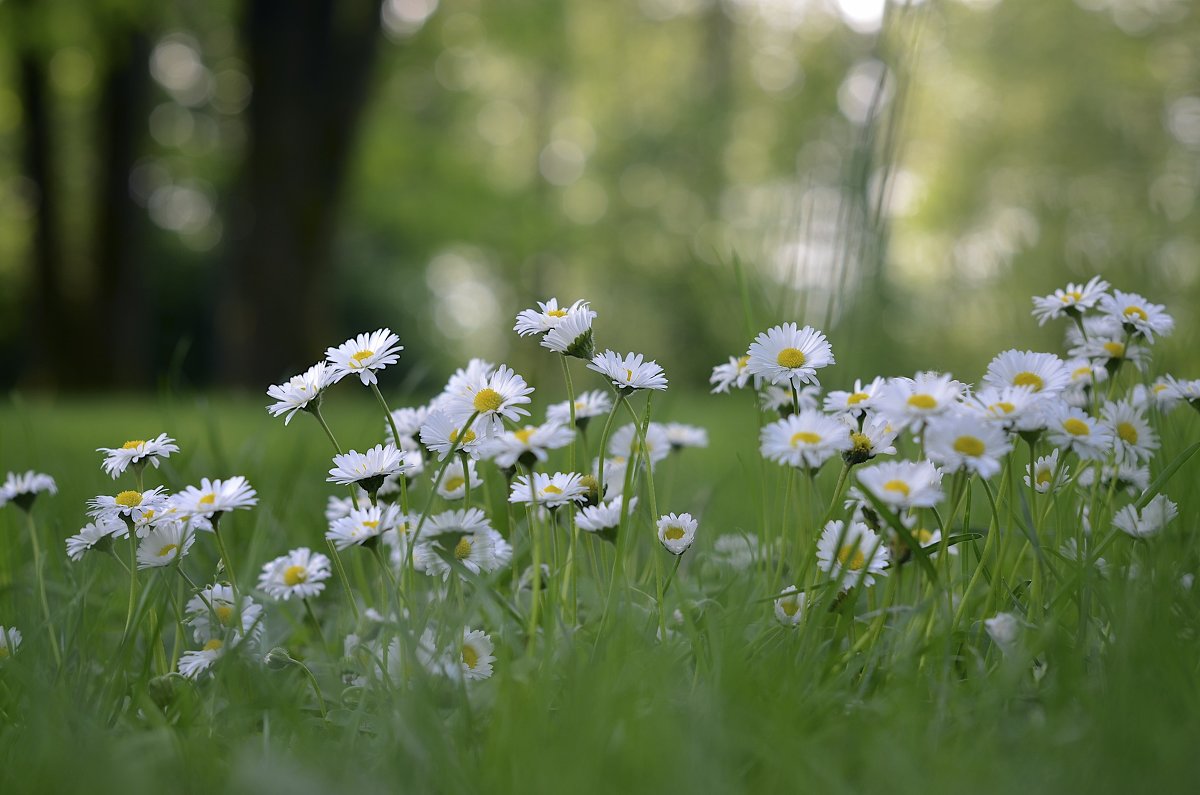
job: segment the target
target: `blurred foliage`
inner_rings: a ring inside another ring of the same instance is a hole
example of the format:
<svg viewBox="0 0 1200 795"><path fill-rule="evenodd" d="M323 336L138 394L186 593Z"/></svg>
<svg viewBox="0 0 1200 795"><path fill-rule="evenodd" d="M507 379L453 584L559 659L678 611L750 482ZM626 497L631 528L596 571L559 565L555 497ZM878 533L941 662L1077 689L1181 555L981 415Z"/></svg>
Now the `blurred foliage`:
<svg viewBox="0 0 1200 795"><path fill-rule="evenodd" d="M1200 19L1185 0L1082 0L1067 2L948 0L905 7L873 0L512 0L387 0L380 9L380 46L343 183L327 207L336 231L310 299L289 293L240 296L264 306L285 301L300 352L280 351L267 366L282 378L349 334L387 324L402 334L410 376L437 381L464 356L479 355L533 368L533 351L506 332L516 311L550 295L594 301L602 344L658 357L679 383L703 384L710 366L747 345L733 262L745 263L756 324L787 318L827 326L846 371L835 378L943 367L973 381L995 349L1012 346L1059 350L1061 329L1031 330L1028 297L1095 272L1169 306L1180 326L1165 346L1167 366L1194 375L1200 273L1196 194L1200 178ZM257 95L242 3L0 1L0 385L64 383L65 356L40 369L34 250L38 213L52 213L62 262L64 300L54 317L81 317L73 334L127 365L107 386L147 384L157 375L200 386L224 377L231 344L254 348L258 333L222 343L224 298L245 287L234 268L256 267L286 283L288 251L247 266L230 253L264 215L239 189ZM103 293L96 216L106 201L93 189L107 162L97 136L110 109L101 100L111 66L138 35L147 37L146 94L126 183L133 210L117 257L137 299ZM21 78L22 56L44 66L51 111L53 204L39 202L42 187L25 172L30 119ZM111 327L130 312L143 319L121 337ZM308 170L324 156L318 143L294 169Z"/></svg>

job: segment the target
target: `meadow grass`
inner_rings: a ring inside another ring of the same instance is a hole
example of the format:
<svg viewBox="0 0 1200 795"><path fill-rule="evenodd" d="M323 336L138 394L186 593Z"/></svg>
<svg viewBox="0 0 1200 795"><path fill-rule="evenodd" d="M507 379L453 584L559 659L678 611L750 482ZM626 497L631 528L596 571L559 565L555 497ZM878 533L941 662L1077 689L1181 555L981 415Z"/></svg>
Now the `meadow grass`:
<svg viewBox="0 0 1200 795"><path fill-rule="evenodd" d="M655 416L708 427L712 444L671 457L655 471L659 513L686 510L701 518L700 536L666 595L673 617L666 642L659 641L653 558L659 549L647 505L639 505L629 588L620 590L599 630L610 545L585 537L580 562L601 575L579 578L580 628L528 644L521 623L478 588L451 585L448 611L489 631L496 643L496 676L480 683L425 676L399 686L380 676L353 685L339 653L323 653L298 604L268 604L262 651L283 646L310 669L326 703L317 703L310 678L297 665L263 666L255 656L230 656L214 675L194 682L166 676L162 656L178 646L167 604L180 583L149 571L139 613L162 636L121 644L129 579L113 560L96 554L74 564L63 555L63 540L83 525L86 499L114 489L93 451L139 433L167 430L183 448L157 475L173 491L204 476L246 475L262 499L255 511L230 514L222 525L240 581L251 584L261 563L299 544L323 550L325 500L337 487L322 482L331 450L314 422L299 415L289 428L266 416L259 398L102 399L52 402L15 397L0 407L0 461L53 474L61 491L34 504L52 623L62 641L63 666L56 668L39 610L26 517L11 507L0 514L0 624L22 627L26 642L0 669L0 791L8 792L835 792L1073 792L1192 791L1200 777L1200 599L1180 579L1196 570L1200 503L1195 487L1200 457L1183 465L1168 488L1181 517L1148 542L1117 536L1104 551L1110 574L1055 558L1060 578L1046 584L1047 612L1006 652L989 639L980 622L997 611L1018 609L1030 585L1022 576L991 588L957 627L939 618L947 608L916 565L901 565L848 609L820 600L799 628L781 627L772 614L780 578L719 564L711 550L720 534L743 532L770 540L780 533L809 554L838 472L826 466L813 496L755 449L759 419L751 395L711 396L678 390L656 402ZM377 442L381 423L374 402L337 395L324 410L346 448ZM1163 441L1155 475L1200 437L1200 417L1186 406L1160 419ZM332 579L316 607L332 647L356 627L339 584ZM344 555L352 582L365 584L364 601L387 608L369 555ZM999 532L1020 541L1021 487L1014 473L1016 499L998 516ZM218 560L212 544L197 543L184 566L212 573ZM484 472L489 485L477 499L505 516L498 472ZM988 502L975 489L967 531L987 532ZM1050 511L1044 546L1072 523L1072 507ZM970 540L946 567L979 553L979 540ZM529 551L515 539L519 561Z"/></svg>

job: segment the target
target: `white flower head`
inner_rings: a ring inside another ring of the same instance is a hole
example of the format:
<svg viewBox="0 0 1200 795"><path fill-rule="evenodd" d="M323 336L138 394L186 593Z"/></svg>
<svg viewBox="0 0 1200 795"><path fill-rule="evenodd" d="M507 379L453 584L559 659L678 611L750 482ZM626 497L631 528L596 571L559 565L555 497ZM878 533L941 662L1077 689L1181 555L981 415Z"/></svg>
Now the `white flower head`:
<svg viewBox="0 0 1200 795"><path fill-rule="evenodd" d="M808 385L801 388L794 394L790 386L783 386L768 384L759 392L760 406L764 412L776 412L783 416L793 414L798 406L800 412L818 410L821 403L821 391L819 385Z"/></svg>
<svg viewBox="0 0 1200 795"><path fill-rule="evenodd" d="M479 457L481 444L484 438L483 427L486 421L479 417L471 426L464 431L465 417L457 421L451 419L448 414L440 410L436 410L430 413L425 423L420 430L420 440L422 445L438 455L439 461L443 459L453 451L465 453L474 459Z"/></svg>
<svg viewBox="0 0 1200 795"><path fill-rule="evenodd" d="M1113 465L1105 462L1100 468L1100 478L1102 486L1107 490L1110 486L1125 491L1132 496L1138 496L1150 486L1150 471L1148 466L1133 459L1123 459ZM1089 488L1096 482L1096 467L1084 467L1079 473L1076 481L1080 487Z"/></svg>
<svg viewBox="0 0 1200 795"><path fill-rule="evenodd" d="M1142 409L1124 401L1106 403L1101 410L1101 421L1111 432L1118 460L1148 461L1160 445L1158 437L1146 420Z"/></svg>
<svg viewBox="0 0 1200 795"><path fill-rule="evenodd" d="M977 417L961 414L941 417L931 421L928 426L925 439L927 454L932 461L942 465L948 471L968 470L987 480L1000 472L1001 459L1012 450L1012 444L1007 434L994 423L988 423Z"/></svg>
<svg viewBox="0 0 1200 795"><path fill-rule="evenodd" d="M99 521L108 522L128 518L139 526L139 536L145 536L144 526L164 514L168 507L169 498L161 486L142 492L128 489L112 496L101 495L89 500L89 515Z"/></svg>
<svg viewBox="0 0 1200 795"><path fill-rule="evenodd" d="M325 587L324 581L331 576L330 559L325 555L313 552L304 546L290 551L285 555L278 557L264 565L259 579L258 588L274 598L287 600L294 596L299 599L318 597Z"/></svg>
<svg viewBox="0 0 1200 795"><path fill-rule="evenodd" d="M528 416L529 412L520 406L532 402L528 395L534 391L523 378L505 365L501 365L496 371L467 381L441 404L440 408L456 423L461 425L474 415L479 420L474 427L487 437L502 431L504 419L517 423L522 416Z"/></svg>
<svg viewBox="0 0 1200 795"><path fill-rule="evenodd" d="M641 440L634 424L630 423L623 426L611 434L608 446L608 455L630 459L642 452ZM672 446L665 427L658 423L650 422L645 430L645 451L651 463L655 464L667 457L671 451Z"/></svg>
<svg viewBox="0 0 1200 795"><path fill-rule="evenodd" d="M473 489L481 487L483 482L476 472L476 464L474 460L467 459L465 470L462 460L453 460L446 467L441 481L437 486L438 495L447 500L457 500L465 498L468 485Z"/></svg>
<svg viewBox="0 0 1200 795"><path fill-rule="evenodd" d="M1010 349L999 354L990 362L983 380L985 385L1001 389L1008 387L1025 387L1037 395L1056 395L1070 384L1070 374L1063 360L1054 354Z"/></svg>
<svg viewBox="0 0 1200 795"><path fill-rule="evenodd" d="M797 590L796 586L792 585L784 589L779 597L774 600L774 611L776 619L784 626L793 627L799 624L802 619L805 602L805 594Z"/></svg>
<svg viewBox="0 0 1200 795"><path fill-rule="evenodd" d="M714 367L708 382L714 386L711 391L713 394L729 392L731 386L742 390L750 381L753 375L748 371L749 355L743 355L739 357L731 356L728 362ZM754 376L754 386L756 390L761 384L761 376Z"/></svg>
<svg viewBox="0 0 1200 795"><path fill-rule="evenodd" d="M775 384L789 383L797 389L804 384L818 384L816 370L835 363L831 346L823 333L809 326L799 328L795 322L773 327L758 335L747 351L748 360L747 371L752 375L758 375Z"/></svg>
<svg viewBox="0 0 1200 795"><path fill-rule="evenodd" d="M199 487L190 486L173 497L169 505L181 516L210 518L215 515L238 509L248 509L256 505L258 501L255 490L251 487L243 476L235 476L225 480L211 480L203 478Z"/></svg>
<svg viewBox="0 0 1200 795"><path fill-rule="evenodd" d="M557 353L589 361L594 355L594 348L592 322L596 314L583 304L582 308L571 310L546 332L540 342L541 346Z"/></svg>
<svg viewBox="0 0 1200 795"><path fill-rule="evenodd" d="M1053 396L1040 395L1027 386L1011 386L998 388L993 386L987 386L971 396L964 405L965 412L975 415L986 421L1012 431L1022 432L1042 430L1045 426L1045 413L1043 409L1048 401L1058 399Z"/></svg>
<svg viewBox="0 0 1200 795"><path fill-rule="evenodd" d="M1167 413L1174 409L1182 400L1182 396L1173 386L1175 380L1170 376L1165 376L1157 379L1148 386L1141 384L1135 385L1129 397L1130 402L1135 406L1142 409L1150 406L1163 413Z"/></svg>
<svg viewBox="0 0 1200 795"><path fill-rule="evenodd" d="M190 598L185 607L186 623L192 628L195 641L200 644L218 637L234 643L248 637L257 641L263 632L263 607L245 594L237 600L231 585L216 583L200 590Z"/></svg>
<svg viewBox="0 0 1200 795"><path fill-rule="evenodd" d="M1011 653L1016 647L1022 626L1019 619L1011 613L1003 612L983 621L985 630L991 638L1001 649L1006 654Z"/></svg>
<svg viewBox="0 0 1200 795"><path fill-rule="evenodd" d="M106 520L102 519L96 522L85 525L77 534L67 538L65 543L68 556L72 561L79 561L90 551L98 546L102 548L109 542L105 540L115 537L124 537L128 535L128 527L122 522L115 519Z"/></svg>
<svg viewBox="0 0 1200 795"><path fill-rule="evenodd" d="M494 647L490 637L481 630L473 630L468 628L464 630L460 651L460 672L464 679L471 680L482 680L491 677L493 673L492 663L497 659L493 656Z"/></svg>
<svg viewBox="0 0 1200 795"><path fill-rule="evenodd" d="M715 541L711 558L719 564L727 566L739 571L748 570L756 561L761 559L765 551L761 546L757 537L749 534L735 533L728 533L719 536Z"/></svg>
<svg viewBox="0 0 1200 795"><path fill-rule="evenodd" d="M398 506L392 505L364 505L356 510L352 508L347 516L332 520L326 538L340 551L352 546L376 543L380 536L394 527L402 515Z"/></svg>
<svg viewBox="0 0 1200 795"><path fill-rule="evenodd" d="M620 523L622 499L618 497L611 500L583 508L576 517L576 526L581 530L588 532L599 532L617 527ZM635 509L638 501L638 497L632 497L628 500L627 509L627 515L631 515Z"/></svg>
<svg viewBox="0 0 1200 795"><path fill-rule="evenodd" d="M849 450L853 444L848 427L840 421L814 410L806 410L764 426L760 432L760 449L763 457L778 463L796 467L817 468L836 453Z"/></svg>
<svg viewBox="0 0 1200 795"><path fill-rule="evenodd" d="M187 554L195 540L194 532L186 523L171 521L155 525L140 542L136 551L137 568L142 569L168 566L177 561Z"/></svg>
<svg viewBox="0 0 1200 795"><path fill-rule="evenodd" d="M942 471L928 461L888 461L857 469L856 476L859 484L882 502L897 508L934 507L941 501L943 494L941 487Z"/></svg>
<svg viewBox="0 0 1200 795"><path fill-rule="evenodd" d="M1024 480L1026 486L1032 486L1039 493L1045 493L1057 491L1066 483L1070 472L1070 468L1060 464L1059 450L1055 449L1047 456L1040 456L1034 463L1031 470L1030 466L1026 464L1026 474Z"/></svg>
<svg viewBox="0 0 1200 795"><path fill-rule="evenodd" d="M161 460L179 451L179 447L174 444L175 440L161 432L156 438L149 440L128 440L120 448L98 448L96 452L105 452L106 456L102 466L105 472L115 479L131 465L144 465L148 462L158 469Z"/></svg>
<svg viewBox="0 0 1200 795"><path fill-rule="evenodd" d="M513 467L520 461L531 463L535 461L544 462L548 459L549 451L567 446L575 439L575 433L568 427L554 421L541 426L529 426L513 431L506 431L494 436L485 442L481 451L481 456L492 459L497 465L503 468Z"/></svg>
<svg viewBox="0 0 1200 795"><path fill-rule="evenodd" d="M1155 334L1162 336L1168 336L1174 328L1174 319L1165 312L1164 306L1151 303L1140 295L1114 290L1112 294L1103 296L1100 302L1100 312L1119 321L1128 333L1141 335L1152 342Z"/></svg>
<svg viewBox="0 0 1200 795"><path fill-rule="evenodd" d="M850 447L843 454L845 460L851 464L861 464L879 455L894 455L897 451L893 444L899 431L885 418L868 412L856 421L851 413L837 415L850 432Z"/></svg>
<svg viewBox="0 0 1200 795"><path fill-rule="evenodd" d="M545 334L560 324L571 314L579 314L588 315L589 323L597 314L590 309L588 303L582 299L575 302L569 307L560 307L556 298L552 297L546 302L537 302L539 309L526 309L517 314L514 330L521 337L539 334Z"/></svg>
<svg viewBox="0 0 1200 795"><path fill-rule="evenodd" d="M0 664L17 653L22 641L22 633L14 627L6 627L0 624Z"/></svg>
<svg viewBox="0 0 1200 795"><path fill-rule="evenodd" d="M386 477L403 472L403 459L400 451L393 444L377 445L363 453L352 450L344 454L335 455L332 460L334 465L329 471L327 481L341 485L359 484L369 492L376 491Z"/></svg>
<svg viewBox="0 0 1200 795"><path fill-rule="evenodd" d="M858 585L866 587L873 585L876 576L884 576L889 559L889 554L882 538L864 523L852 521L848 526L842 520L833 520L826 524L818 541L817 550L818 568L829 576L842 590Z"/></svg>
<svg viewBox="0 0 1200 795"><path fill-rule="evenodd" d="M532 476L532 486L528 475L518 476L512 485L508 502L555 508L570 502L582 502L586 500L588 488L582 481L582 475L575 473L555 473L551 475L544 473L534 472Z"/></svg>
<svg viewBox="0 0 1200 795"><path fill-rule="evenodd" d="M183 652L178 663L178 669L180 674L189 679L197 679L209 669L225 652L223 639L218 638L212 638L199 650L190 650Z"/></svg>
<svg viewBox="0 0 1200 795"><path fill-rule="evenodd" d="M474 574L486 573L497 570L502 564L502 558L497 556L496 537L482 512L478 509L469 509L465 511L450 511L430 520L429 540L421 540L415 545L413 566L431 576L440 576L445 581L453 570L450 558ZM447 539L444 543L438 536Z"/></svg>
<svg viewBox="0 0 1200 795"><path fill-rule="evenodd" d="M1062 404L1050 404L1047 408L1047 437L1049 442L1057 447L1075 452L1078 457L1085 460L1100 460L1106 458L1111 448L1113 437L1111 430L1088 415L1082 409Z"/></svg>
<svg viewBox="0 0 1200 795"><path fill-rule="evenodd" d="M673 450L677 450L685 448L707 448L709 444L708 431L704 428L687 424L671 422L664 426L666 438Z"/></svg>
<svg viewBox="0 0 1200 795"><path fill-rule="evenodd" d="M1178 515L1178 506L1164 495L1158 494L1139 512L1134 505L1124 506L1113 518L1114 526L1131 536L1138 538L1146 538L1156 535Z"/></svg>
<svg viewBox="0 0 1200 795"><path fill-rule="evenodd" d="M588 390L576 396L574 408L576 424L582 426L589 419L607 414L612 408L612 401L609 393L601 390ZM546 412L547 422L566 426L570 425L570 405L566 400L549 406Z"/></svg>
<svg viewBox="0 0 1200 795"><path fill-rule="evenodd" d="M676 556L684 554L690 547L694 543L699 523L688 513L675 514L671 513L661 517L656 521L659 541L667 551Z"/></svg>
<svg viewBox="0 0 1200 795"><path fill-rule="evenodd" d="M400 353L405 348L399 344L399 338L388 329L382 328L370 333L362 333L338 346L327 349L326 356L332 372L331 378L334 383L351 374L357 375L364 386L377 383L376 371L384 369L388 365L398 362Z"/></svg>
<svg viewBox="0 0 1200 795"><path fill-rule="evenodd" d="M9 502L13 502L23 509L28 511L37 495L44 492L52 495L57 494L57 486L54 479L48 475L29 470L24 473L9 472L3 484L0 488L0 508Z"/></svg>
<svg viewBox="0 0 1200 795"><path fill-rule="evenodd" d="M1069 283L1065 289L1056 289L1052 295L1033 298L1034 309L1032 313L1041 326L1051 319L1070 316L1077 316L1081 313L1096 306L1109 288L1110 284L1098 276L1094 276L1084 285Z"/></svg>
<svg viewBox="0 0 1200 795"><path fill-rule="evenodd" d="M609 379L614 386L625 391L644 389L665 390L668 382L661 367L653 360L644 360L643 354L630 353L623 357L609 349L604 352L596 355L587 367Z"/></svg>
<svg viewBox="0 0 1200 795"><path fill-rule="evenodd" d="M965 392L964 384L953 379L951 375L924 371L912 379L898 378L889 379L877 401L878 411L899 428L910 428L915 431L922 429L929 418L945 413L958 405Z"/></svg>
<svg viewBox="0 0 1200 795"><path fill-rule="evenodd" d="M319 406L322 393L335 379L334 370L324 361L316 364L301 374L294 376L284 383L270 386L267 391L267 396L277 401L266 408L273 417L284 416L287 426L297 411L310 410L310 405Z"/></svg>
<svg viewBox="0 0 1200 795"><path fill-rule="evenodd" d="M1101 367L1118 365L1125 361L1130 361L1140 370L1145 370L1150 358L1150 352L1143 339L1129 334L1119 319L1109 315L1083 318L1083 327L1087 334L1086 339L1077 327L1073 325L1067 328L1066 336L1070 357L1090 359L1094 364Z"/></svg>
<svg viewBox="0 0 1200 795"><path fill-rule="evenodd" d="M425 424L431 411L427 405L413 408L407 407L391 410L391 422L384 422L385 441L394 445L403 450L411 450L416 449L417 445L416 439L420 431L421 426ZM394 423L401 437L399 440L393 439L392 423Z"/></svg>
<svg viewBox="0 0 1200 795"><path fill-rule="evenodd" d="M845 413L854 416L858 416L876 408L876 399L881 395L886 382L883 378L876 377L866 384L856 378L852 389L848 391L835 390L828 393L824 400L824 410L831 414Z"/></svg>

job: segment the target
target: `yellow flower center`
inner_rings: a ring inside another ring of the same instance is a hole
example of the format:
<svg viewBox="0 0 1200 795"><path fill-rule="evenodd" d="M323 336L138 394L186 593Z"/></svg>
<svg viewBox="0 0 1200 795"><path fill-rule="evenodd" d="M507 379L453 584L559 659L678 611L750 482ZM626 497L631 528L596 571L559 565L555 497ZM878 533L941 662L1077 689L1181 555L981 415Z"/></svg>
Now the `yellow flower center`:
<svg viewBox="0 0 1200 795"><path fill-rule="evenodd" d="M463 536L457 543L454 549L454 555L457 560L465 560L470 556L472 549L472 544L467 536Z"/></svg>
<svg viewBox="0 0 1200 795"><path fill-rule="evenodd" d="M852 432L850 436L854 450L860 452L865 452L870 453L873 449L873 445L870 439L867 435L857 432Z"/></svg>
<svg viewBox="0 0 1200 795"><path fill-rule="evenodd" d="M7 659L10 655L9 649L5 646L0 646L0 660Z"/></svg>
<svg viewBox="0 0 1200 795"><path fill-rule="evenodd" d="M684 538L685 532L682 527L675 525L671 525L664 529L664 537L668 540L674 541Z"/></svg>
<svg viewBox="0 0 1200 795"><path fill-rule="evenodd" d="M1166 384L1159 383L1152 385L1151 390L1153 392L1156 394L1160 393L1164 391L1168 388Z"/></svg>
<svg viewBox="0 0 1200 795"><path fill-rule="evenodd" d="M130 508L136 507L141 504L143 498L141 493L136 491L128 490L120 492L113 500L118 505L123 507Z"/></svg>
<svg viewBox="0 0 1200 795"><path fill-rule="evenodd" d="M464 477L450 477L445 480L443 485L445 490L451 492L455 491L463 487L466 481Z"/></svg>
<svg viewBox="0 0 1200 795"><path fill-rule="evenodd" d="M476 438L476 434L471 430L467 430L463 437L463 445L473 442ZM459 438L459 429L453 429L449 435L449 441L452 443L457 443Z"/></svg>
<svg viewBox="0 0 1200 795"><path fill-rule="evenodd" d="M739 372L748 366L749 360L749 355L743 355L737 359L737 369Z"/></svg>
<svg viewBox="0 0 1200 795"><path fill-rule="evenodd" d="M960 454L971 457L977 457L982 455L986 452L986 447L982 440L976 437L968 435L957 437L953 445L953 449Z"/></svg>
<svg viewBox="0 0 1200 795"><path fill-rule="evenodd" d="M792 435L790 442L790 447L796 447L799 443L810 444L818 444L822 441L822 437L818 434L808 431L800 431Z"/></svg>
<svg viewBox="0 0 1200 795"><path fill-rule="evenodd" d="M631 369L625 369L626 377L627 382L631 382L633 379L633 374Z"/></svg>
<svg viewBox="0 0 1200 795"><path fill-rule="evenodd" d="M1090 366L1083 366L1078 368L1077 368L1072 372L1071 376L1073 380L1078 380L1081 378L1090 378L1092 374L1092 370Z"/></svg>
<svg viewBox="0 0 1200 795"><path fill-rule="evenodd" d="M212 639L203 646L203 651L213 651L220 650L224 645L222 640L218 639Z"/></svg>
<svg viewBox="0 0 1200 795"><path fill-rule="evenodd" d="M363 527L373 529L379 527L380 521L378 520L365 520L361 523Z"/></svg>
<svg viewBox="0 0 1200 795"><path fill-rule="evenodd" d="M777 363L784 368L794 369L804 366L806 359L805 353L798 349L789 347L781 350L777 356Z"/></svg>
<svg viewBox="0 0 1200 795"><path fill-rule="evenodd" d="M1063 295L1059 299L1065 304L1073 303L1082 300L1083 296L1080 291L1064 291Z"/></svg>
<svg viewBox="0 0 1200 795"><path fill-rule="evenodd" d="M866 560L864 555L857 545L843 545L839 550L837 554L837 560L842 566L854 571L861 571L866 564Z"/></svg>
<svg viewBox="0 0 1200 795"><path fill-rule="evenodd" d="M231 605L221 604L214 607L214 612L220 624L224 625L228 624L233 614L233 609Z"/></svg>
<svg viewBox="0 0 1200 795"><path fill-rule="evenodd" d="M198 501L199 504L204 505L211 505L215 503L215 493L209 493L209 494L202 496Z"/></svg>
<svg viewBox="0 0 1200 795"><path fill-rule="evenodd" d="M475 396L473 403L475 410L481 414L498 410L501 406L503 402L502 396L496 391L490 388L485 388L478 391Z"/></svg>
<svg viewBox="0 0 1200 795"><path fill-rule="evenodd" d="M790 618L795 616L800 610L799 600L794 597L790 597L781 601L781 608L785 615Z"/></svg>
<svg viewBox="0 0 1200 795"><path fill-rule="evenodd" d="M1044 386L1044 382L1042 378L1034 372L1024 371L1019 373L1014 377L1012 382L1014 386L1031 386L1034 392L1040 391Z"/></svg>
<svg viewBox="0 0 1200 795"><path fill-rule="evenodd" d="M474 670L479 660L479 653L469 644L462 645L462 660L464 665L469 669Z"/></svg>
<svg viewBox="0 0 1200 795"><path fill-rule="evenodd" d="M906 496L910 496L910 486L905 482L901 480L890 480L883 485L883 489L886 491L891 491L900 493Z"/></svg>
<svg viewBox="0 0 1200 795"><path fill-rule="evenodd" d="M923 410L930 410L936 408L938 404L934 397L925 393L913 394L908 398L907 403L911 407Z"/></svg>
<svg viewBox="0 0 1200 795"><path fill-rule="evenodd" d="M306 582L308 577L308 572L306 567L298 565L294 565L289 567L284 571L283 578L285 585L293 587Z"/></svg>
<svg viewBox="0 0 1200 795"><path fill-rule="evenodd" d="M553 494L562 494L563 490L552 483L545 486L542 493Z"/></svg>
<svg viewBox="0 0 1200 795"><path fill-rule="evenodd" d="M561 309L553 309L547 311L546 314L551 317L561 318L567 315L567 310Z"/></svg>
<svg viewBox="0 0 1200 795"><path fill-rule="evenodd" d="M1148 315L1144 309L1136 305L1132 305L1124 308L1123 315L1127 318L1136 318L1144 321L1148 319Z"/></svg>
<svg viewBox="0 0 1200 795"><path fill-rule="evenodd" d="M145 440L131 440L126 442L122 445L122 449L127 450L135 449L145 444Z"/></svg>
<svg viewBox="0 0 1200 795"><path fill-rule="evenodd" d="M991 413L996 414L1012 414L1015 410L1015 406L1010 402L1002 401L990 405L988 408Z"/></svg>
<svg viewBox="0 0 1200 795"><path fill-rule="evenodd" d="M1036 483L1039 485L1046 485L1050 483L1053 477L1052 472L1048 469L1041 469L1037 471L1036 478Z"/></svg>
<svg viewBox="0 0 1200 795"><path fill-rule="evenodd" d="M374 355L374 351L368 349L364 349L354 354L351 358L352 366L362 367L365 360Z"/></svg>
<svg viewBox="0 0 1200 795"><path fill-rule="evenodd" d="M1090 426L1085 422L1077 418L1069 418L1062 423L1063 429L1075 436L1085 436L1090 435Z"/></svg>
<svg viewBox="0 0 1200 795"><path fill-rule="evenodd" d="M1103 344L1104 350L1109 354L1110 358L1123 358L1126 350L1124 343L1115 341L1111 341Z"/></svg>
<svg viewBox="0 0 1200 795"><path fill-rule="evenodd" d="M932 532L926 528L921 528L916 531L915 535L920 545L924 546L928 544L933 540L934 536L933 532Z"/></svg>
<svg viewBox="0 0 1200 795"><path fill-rule="evenodd" d="M1137 429L1130 423L1126 422L1122 422L1117 425L1117 434L1121 440L1129 444L1134 445L1138 444L1139 435Z"/></svg>
<svg viewBox="0 0 1200 795"><path fill-rule="evenodd" d="M533 427L527 427L514 432L514 436L522 445L528 445L530 439L537 429ZM579 403L575 404L579 408Z"/></svg>
<svg viewBox="0 0 1200 795"><path fill-rule="evenodd" d="M848 405L854 406L870 398L870 394L863 392L857 392L848 396L846 401Z"/></svg>

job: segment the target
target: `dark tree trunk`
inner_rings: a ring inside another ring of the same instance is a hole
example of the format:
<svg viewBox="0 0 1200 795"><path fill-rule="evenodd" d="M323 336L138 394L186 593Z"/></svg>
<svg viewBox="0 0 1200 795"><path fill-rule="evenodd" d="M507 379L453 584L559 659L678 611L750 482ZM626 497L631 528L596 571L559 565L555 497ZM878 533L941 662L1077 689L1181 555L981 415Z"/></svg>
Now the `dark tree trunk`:
<svg viewBox="0 0 1200 795"><path fill-rule="evenodd" d="M244 35L254 92L248 109L249 141L235 200L227 210L232 236L227 284L220 291L223 301L216 321L220 347L219 372L225 382L258 387L317 360L327 345L341 341L328 338L330 312L327 287L333 237L348 158L364 104L379 38L380 12L378 2L325 0L297 3L287 0L252 0L245 5Z"/></svg>

